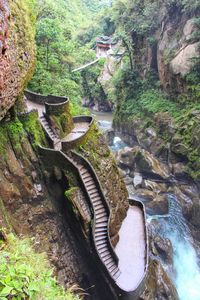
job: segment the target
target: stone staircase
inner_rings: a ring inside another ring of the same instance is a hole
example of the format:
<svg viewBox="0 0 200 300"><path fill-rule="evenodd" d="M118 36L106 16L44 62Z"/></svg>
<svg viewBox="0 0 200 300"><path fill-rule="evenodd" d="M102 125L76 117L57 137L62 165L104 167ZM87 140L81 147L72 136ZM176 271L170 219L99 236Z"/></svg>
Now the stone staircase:
<svg viewBox="0 0 200 300"><path fill-rule="evenodd" d="M101 261L105 267L107 271L111 277L116 282L121 273L118 267L118 259L113 249L110 241L108 228L109 224L109 218L110 214L109 209L106 205L106 201L103 193L99 185L97 176L95 172L86 159L74 152L69 153L70 158L66 156L66 159L71 160L74 165L77 169L81 178L88 196L94 212L93 229L93 240L96 250ZM62 146L59 137L52 129L49 123L44 115L40 117L40 121L44 129L49 137L53 143L54 150L58 151L62 154Z"/></svg>
<svg viewBox="0 0 200 300"><path fill-rule="evenodd" d="M44 115L39 118L42 125L44 129L45 130L49 137L52 141L54 145L54 149L57 150L61 150L61 143L59 137L52 129L47 120L45 116Z"/></svg>
<svg viewBox="0 0 200 300"><path fill-rule="evenodd" d="M94 212L94 218L93 229L94 243L99 256L102 262L115 282L121 273L118 267L118 264L116 260L116 255L114 255L114 250L111 245L109 238L108 226L109 222L109 214L105 207L103 203L101 194L98 189L92 175L88 169L82 164L72 157L70 157L78 169L85 187L88 195L92 204Z"/></svg>
<svg viewBox="0 0 200 300"><path fill-rule="evenodd" d="M138 299L139 294L143 291L146 277L147 276L148 260L148 239L145 218L145 208L140 202L140 208L143 215L144 230L146 246L144 255L145 263L144 275L136 288L131 291L126 290L119 284L124 272L126 274L120 264L121 271L118 266L119 259L111 243L109 234L110 212L110 207L106 199L95 171L90 163L86 158L71 150L68 145L64 148L64 144L60 139L57 133L54 131L45 115L41 115L39 119L48 139L50 148L46 148L39 146L40 153L51 168L55 164L62 169L72 169L77 178L80 182L85 198L85 204L89 205L89 215L91 216L93 211L92 234L92 238L94 245L94 247L99 259L99 263L109 277L115 283L114 287L115 287L120 298L124 296L126 297L122 299ZM126 283L127 279L126 277L123 283ZM135 268L133 268L136 272Z"/></svg>
<svg viewBox="0 0 200 300"><path fill-rule="evenodd" d="M46 116L41 116L40 119L40 123L41 121L42 125L47 133L48 133L49 137L53 140L51 141L55 141L59 140L59 138L57 134L53 131L48 122L46 118L44 117Z"/></svg>

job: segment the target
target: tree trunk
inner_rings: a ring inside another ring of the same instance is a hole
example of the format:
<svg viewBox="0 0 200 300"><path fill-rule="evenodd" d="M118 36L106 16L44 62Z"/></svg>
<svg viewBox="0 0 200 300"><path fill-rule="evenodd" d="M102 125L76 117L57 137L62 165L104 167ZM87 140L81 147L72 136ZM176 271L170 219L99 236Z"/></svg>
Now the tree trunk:
<svg viewBox="0 0 200 300"><path fill-rule="evenodd" d="M127 50L129 58L131 70L133 71L134 68L133 63L132 56L132 52L129 45L127 41L123 38L123 42Z"/></svg>
<svg viewBox="0 0 200 300"><path fill-rule="evenodd" d="M48 72L49 69L49 39L47 42L46 55L46 68Z"/></svg>

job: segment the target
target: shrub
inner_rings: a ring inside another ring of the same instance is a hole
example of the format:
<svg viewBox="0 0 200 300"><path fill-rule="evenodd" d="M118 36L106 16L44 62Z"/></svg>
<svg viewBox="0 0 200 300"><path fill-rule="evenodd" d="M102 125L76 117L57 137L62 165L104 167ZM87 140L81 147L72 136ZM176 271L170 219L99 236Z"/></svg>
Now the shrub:
<svg viewBox="0 0 200 300"><path fill-rule="evenodd" d="M31 240L29 239L20 239L9 233L7 242L2 242L0 249L0 300L12 299L15 300L26 299L45 300L50 299L65 300L76 300L80 299L69 291L65 292L64 288L58 285L58 284L54 277L52 276L53 272L48 263L47 258L44 254L38 254L33 250Z"/></svg>

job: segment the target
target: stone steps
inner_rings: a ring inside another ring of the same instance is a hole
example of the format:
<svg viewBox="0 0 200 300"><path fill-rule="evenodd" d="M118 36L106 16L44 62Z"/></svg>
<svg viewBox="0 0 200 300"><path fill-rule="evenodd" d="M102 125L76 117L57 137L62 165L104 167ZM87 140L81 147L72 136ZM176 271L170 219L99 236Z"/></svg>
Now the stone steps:
<svg viewBox="0 0 200 300"><path fill-rule="evenodd" d="M94 242L100 258L105 266L111 277L115 280L120 276L120 271L115 261L112 256L112 254L110 251L109 243L110 243L109 239L108 226L109 216L101 197L101 193L92 176L85 166L73 159L74 162L79 170L81 177L86 189L92 203L96 221L94 224Z"/></svg>
<svg viewBox="0 0 200 300"><path fill-rule="evenodd" d="M48 122L44 116L43 116L41 117L40 118L40 122L41 122L43 127L48 134L49 136L52 140L52 141L56 142L60 139L59 138L55 132L54 133L50 126Z"/></svg>

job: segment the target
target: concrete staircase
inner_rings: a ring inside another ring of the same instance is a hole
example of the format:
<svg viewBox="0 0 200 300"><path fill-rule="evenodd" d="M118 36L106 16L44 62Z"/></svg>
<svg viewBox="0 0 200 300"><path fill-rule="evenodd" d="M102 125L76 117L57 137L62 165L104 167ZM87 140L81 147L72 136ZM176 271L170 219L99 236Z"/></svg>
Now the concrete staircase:
<svg viewBox="0 0 200 300"><path fill-rule="evenodd" d="M40 121L44 129L53 143L55 151L56 150L61 150L61 143L59 137L52 129L44 115L40 117Z"/></svg>
<svg viewBox="0 0 200 300"><path fill-rule="evenodd" d="M59 138L57 134L53 131L48 122L46 118L44 117L46 116L41 116L40 119L40 123L41 121L42 125L47 133L48 133L49 137L54 141L60 140L59 139Z"/></svg>
<svg viewBox="0 0 200 300"><path fill-rule="evenodd" d="M115 282L121 273L118 267L115 257L113 255L114 250L112 248L109 238L108 226L109 220L109 215L103 203L101 194L98 189L92 175L88 169L81 163L76 161L73 156L72 160L78 169L85 187L88 195L92 204L94 212L94 222L93 227L94 243L97 250L99 256L102 262Z"/></svg>

